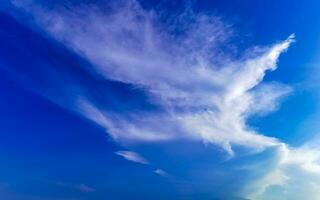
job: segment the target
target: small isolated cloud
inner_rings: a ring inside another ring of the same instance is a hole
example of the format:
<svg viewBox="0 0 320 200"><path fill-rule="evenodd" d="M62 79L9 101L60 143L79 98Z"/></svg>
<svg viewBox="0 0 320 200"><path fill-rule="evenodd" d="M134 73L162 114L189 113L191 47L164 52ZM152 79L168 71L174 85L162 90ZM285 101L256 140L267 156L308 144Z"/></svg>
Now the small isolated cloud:
<svg viewBox="0 0 320 200"><path fill-rule="evenodd" d="M92 187L85 184L77 184L71 183L60 181L55 181L53 182L49 181L48 183L55 185L59 187L61 187L71 189L73 190L74 189L81 192L85 193L89 193L97 191L96 190L96 189Z"/></svg>
<svg viewBox="0 0 320 200"><path fill-rule="evenodd" d="M84 193L89 193L97 191L94 189L94 188L84 184L81 184L77 185L72 186L77 190Z"/></svg>
<svg viewBox="0 0 320 200"><path fill-rule="evenodd" d="M149 162L144 158L138 154L132 151L118 151L114 153L130 161L142 164L149 164Z"/></svg>
<svg viewBox="0 0 320 200"><path fill-rule="evenodd" d="M159 169L154 170L153 172L158 175L166 177L167 175L168 177L168 173L167 172L163 170L158 168Z"/></svg>

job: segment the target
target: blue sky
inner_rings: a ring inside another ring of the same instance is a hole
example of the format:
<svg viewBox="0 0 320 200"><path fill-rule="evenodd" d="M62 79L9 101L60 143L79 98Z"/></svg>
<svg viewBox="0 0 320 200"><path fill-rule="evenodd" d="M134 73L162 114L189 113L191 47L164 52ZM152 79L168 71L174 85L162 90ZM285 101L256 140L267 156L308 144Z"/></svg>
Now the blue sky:
<svg viewBox="0 0 320 200"><path fill-rule="evenodd" d="M320 18L318 12L319 2L313 0L305 1L239 1L235 0L193 1L164 1L134 0L122 1L84 0L80 1L6 0L0 3L0 114L0 198L7 200L38 200L173 199L234 200L238 199L265 200L305 199L316 200L320 197L319 98Z"/></svg>

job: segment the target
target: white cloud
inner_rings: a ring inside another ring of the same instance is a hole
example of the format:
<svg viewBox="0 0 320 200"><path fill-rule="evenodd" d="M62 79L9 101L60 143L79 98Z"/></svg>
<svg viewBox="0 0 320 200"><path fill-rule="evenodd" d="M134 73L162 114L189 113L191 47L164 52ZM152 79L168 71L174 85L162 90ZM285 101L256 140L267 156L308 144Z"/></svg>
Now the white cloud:
<svg viewBox="0 0 320 200"><path fill-rule="evenodd" d="M167 172L163 170L158 168L159 169L155 169L154 172L156 174L161 175L159 176L164 176L164 177L168 176L168 173Z"/></svg>
<svg viewBox="0 0 320 200"><path fill-rule="evenodd" d="M33 13L39 24L55 38L90 61L96 67L91 70L107 79L111 79L131 84L148 92L153 103L161 107L164 112L129 111L125 114L107 112L102 105L97 105L84 96L77 100L77 107L73 109L105 128L116 141L153 142L184 138L219 145L231 155L235 154L231 146L238 145L259 151L270 148L276 148L271 167L265 173L244 188L243 195L256 199L277 199L268 192L273 187L279 187L291 194L297 194L295 185L300 185L301 194L309 194L311 199L319 195L320 175L320 150L315 146L306 145L299 148L292 148L275 138L266 136L251 129L245 124L248 116L266 114L277 109L281 99L291 91L291 87L276 83L261 83L267 72L275 70L280 54L287 50L294 39L294 35L289 36L286 40L267 47L249 49L245 55L238 59L226 53L221 53L221 47L231 45L228 39L232 33L228 25L216 17L189 12L172 17L168 26L169 30L164 27L156 11L145 11L134 0L127 3L114 4L107 14L97 6L82 6L65 9L63 7L51 10L35 5L19 5ZM128 151L118 151L116 154L136 163L148 164L147 160L134 152ZM153 171L161 176L166 173L160 169ZM170 34L180 28L181 34ZM260 168L252 168L258 172Z"/></svg>
<svg viewBox="0 0 320 200"><path fill-rule="evenodd" d="M296 148L292 148L285 144L282 144L276 147L276 152L272 160L268 160L268 165L258 165L250 167L246 170L251 170L256 172L265 171L261 177L253 180L252 182L244 187L241 195L251 199L263 200L274 199L284 200L285 199L295 200L304 199L319 199L320 192L320 150L317 142L312 142Z"/></svg>
<svg viewBox="0 0 320 200"><path fill-rule="evenodd" d="M80 185L76 185L73 187L81 192L86 193L96 192L94 191L97 191L93 188L87 185L83 184L78 184Z"/></svg>
<svg viewBox="0 0 320 200"><path fill-rule="evenodd" d="M291 90L286 86L274 83L259 86L267 70L275 70L279 55L295 40L293 35L286 40L266 48L255 48L238 60L227 54L221 55L220 46L231 45L227 42L231 32L229 26L222 22L219 18L190 12L179 15L168 27L183 28L181 35L172 34L162 26L155 11L147 11L141 8L137 2L129 1L125 3L116 4L107 14L97 7L93 6L81 6L68 9L61 8L53 10L32 6L31 10L45 30L72 49L85 57L95 65L94 71L108 79L112 79L135 85L149 92L154 103L162 106L166 112L158 113L129 113L129 117L114 113L106 113L100 105L98 106L83 97L77 110L90 119L105 127L116 140L149 141L161 141L170 139L185 138L198 140L219 145L232 154L232 144L240 145L260 150L266 147L279 144L277 139L264 136L248 128L245 122L247 117L252 114L265 113L274 110L277 106L277 101Z"/></svg>
<svg viewBox="0 0 320 200"><path fill-rule="evenodd" d="M149 162L144 158L138 154L134 152L130 151L118 151L114 153L130 161L142 164L149 164Z"/></svg>

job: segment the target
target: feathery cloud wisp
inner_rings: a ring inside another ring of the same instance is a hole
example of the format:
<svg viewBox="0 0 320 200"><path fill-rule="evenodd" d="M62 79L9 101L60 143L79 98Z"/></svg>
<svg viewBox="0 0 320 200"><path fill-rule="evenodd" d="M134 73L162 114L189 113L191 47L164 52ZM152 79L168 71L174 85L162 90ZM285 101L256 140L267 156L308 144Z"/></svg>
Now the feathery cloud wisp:
<svg viewBox="0 0 320 200"><path fill-rule="evenodd" d="M165 28L156 11L146 11L135 1L131 1L115 3L107 14L95 5L74 7L66 9L62 7L50 10L35 4L19 5L30 11L44 30L92 63L94 67L92 71L106 79L110 79L133 85L147 92L153 104L161 107L161 111L135 111L129 110L126 114L105 111L104 106L96 103L84 95L74 101L79 104L72 109L104 127L113 138L118 141L152 142L179 139L181 138L215 144L225 149L231 156L234 152L232 145L238 145L255 150L261 150L269 148L276 148L272 167L258 180L253 181L246 189L245 196L258 196L267 193L268 188L277 185L283 187L291 181L295 183L299 182L292 170L298 171L302 174L317 174L319 170L318 162L320 153L315 147L292 148L272 137L266 136L251 129L247 126L246 121L249 116L268 113L276 109L281 99L291 91L291 87L276 83L261 83L267 72L276 69L278 59L281 53L285 52L294 40L294 35L289 36L286 40L263 48L253 48L240 58L236 59L228 54L221 54L221 47L231 45L228 40L232 31L220 18L190 12L175 16L168 20ZM128 160L143 164L149 163L142 156L130 151L120 151L115 153ZM304 180L309 184L318 188L318 182L314 180L310 181Z"/></svg>
<svg viewBox="0 0 320 200"><path fill-rule="evenodd" d="M158 168L159 169L155 169L154 172L156 174L161 175L159 176L164 176L164 177L168 176L168 173L163 170Z"/></svg>
<svg viewBox="0 0 320 200"><path fill-rule="evenodd" d="M130 161L142 164L149 164L149 162L141 156L138 154L134 152L130 151L118 151L114 153Z"/></svg>
<svg viewBox="0 0 320 200"><path fill-rule="evenodd" d="M286 50L294 40L293 34L286 40L266 48L257 48L240 59L234 59L227 55L221 55L220 50L221 45L228 42L228 37L231 31L219 18L194 13L182 14L176 20L172 19L171 25L178 27L183 27L182 34L172 34L177 29L167 30L162 27L156 12L143 10L136 1L130 1L126 3L116 3L108 14L93 6L83 6L67 9L48 10L36 6L30 7L44 29L75 51L82 55L94 64L95 72L107 78L135 85L149 92L150 97L154 103L162 107L164 112L157 113L139 112L139 114L129 111L127 117L121 114L104 112L103 105L96 105L83 96L78 108L74 108L90 119L105 127L110 134L117 140L146 141L153 141L186 138L217 144L225 149L229 154L233 154L232 145L239 145L259 150L278 144L277 139L264 136L252 130L246 126L246 118L253 114L269 112L275 108L280 98L284 96L290 92L290 87L279 84L271 83L259 85L267 71L275 70L279 55Z"/></svg>

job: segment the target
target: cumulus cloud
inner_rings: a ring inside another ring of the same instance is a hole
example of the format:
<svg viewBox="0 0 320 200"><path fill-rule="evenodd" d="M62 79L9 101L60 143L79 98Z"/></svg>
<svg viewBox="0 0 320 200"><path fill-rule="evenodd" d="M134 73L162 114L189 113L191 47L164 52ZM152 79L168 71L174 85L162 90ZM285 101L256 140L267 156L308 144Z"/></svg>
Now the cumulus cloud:
<svg viewBox="0 0 320 200"><path fill-rule="evenodd" d="M318 199L320 186L320 150L317 142L310 142L300 147L292 148L285 144L281 144L277 147L275 149L272 159L267 160L268 164L266 165L255 165L247 168L246 170L251 170L257 172L265 171L261 176L253 180L243 188L241 195L245 196L251 199L263 200L272 199L290 199L294 200L305 199Z"/></svg>
<svg viewBox="0 0 320 200"><path fill-rule="evenodd" d="M118 151L114 153L130 161L142 164L149 164L149 162L144 158L138 154L132 151Z"/></svg>

